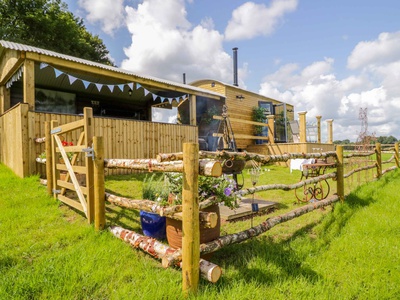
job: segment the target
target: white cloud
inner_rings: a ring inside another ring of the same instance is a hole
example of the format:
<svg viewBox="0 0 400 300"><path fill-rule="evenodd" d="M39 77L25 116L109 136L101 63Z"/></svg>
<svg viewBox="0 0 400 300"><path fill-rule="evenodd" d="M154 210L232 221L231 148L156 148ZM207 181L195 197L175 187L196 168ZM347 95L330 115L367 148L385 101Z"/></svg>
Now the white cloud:
<svg viewBox="0 0 400 300"><path fill-rule="evenodd" d="M381 64L392 62L396 60L400 60L400 30L399 32L389 33L385 32L380 34L377 40L371 41L365 41L358 43L352 52L348 59L348 63L347 64L350 69L355 69L367 67L367 66L372 67Z"/></svg>
<svg viewBox="0 0 400 300"><path fill-rule="evenodd" d="M392 135L399 138L400 125L396 118L400 112L400 90L398 83L400 79L400 59L394 56L395 61L384 64L379 56L374 60L363 61L364 69L344 79L339 79L333 74L334 60L326 57L324 61L317 61L301 69L297 64L289 64L281 66L276 72L265 77L261 86L260 93L295 105L296 111L307 111L307 120L314 122L317 115L322 115L323 120L334 119L334 139L341 140L345 139L356 140L361 129L361 122L358 117L360 108L368 108L368 115L369 133L374 133L378 136ZM386 48L387 46L381 39L381 34L376 42L372 40L371 44L381 43L379 47ZM353 51L352 55L356 52L357 46ZM388 44L392 43L388 40Z"/></svg>
<svg viewBox="0 0 400 300"><path fill-rule="evenodd" d="M227 26L225 32L225 36L227 40L233 40L250 39L257 36L264 35L269 35L274 31L284 15L295 10L297 8L298 0L273 0L270 6L268 7L264 4L257 4L253 2L247 2L235 9L232 14L232 17Z"/></svg>
<svg viewBox="0 0 400 300"><path fill-rule="evenodd" d="M124 50L127 57L122 63L121 67L142 74L165 78L179 82L182 80L182 73L186 73L188 82L200 78L212 78L228 82L232 82L232 57L223 50L224 35L213 29L214 25L210 18L206 18L199 25L194 26L186 19L185 0L147 0L135 7L126 7L128 29L132 37L132 44ZM242 81L247 72L246 65L239 70Z"/></svg>
<svg viewBox="0 0 400 300"><path fill-rule="evenodd" d="M123 25L124 21L124 0L79 0L78 2L80 7L82 7L87 13L86 19L91 23L97 23L97 22L102 24L102 29L106 34L112 35L114 31Z"/></svg>

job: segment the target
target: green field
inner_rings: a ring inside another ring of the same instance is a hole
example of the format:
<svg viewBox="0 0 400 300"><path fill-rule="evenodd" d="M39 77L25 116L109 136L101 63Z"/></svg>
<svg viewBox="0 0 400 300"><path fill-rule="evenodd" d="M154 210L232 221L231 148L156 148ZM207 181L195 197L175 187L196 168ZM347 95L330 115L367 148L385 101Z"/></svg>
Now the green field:
<svg viewBox="0 0 400 300"><path fill-rule="evenodd" d="M398 196L398 187L400 183L400 172L397 170L388 174L378 181L362 185L364 178L352 178L355 190L344 201L323 211L318 210L275 227L260 237L216 252L211 260L223 268L223 276L215 285L201 280L197 299L398 299L400 292L400 266L398 262L400 231L400 200ZM116 239L107 231L96 233L81 215L46 195L46 188L39 185L38 177L20 179L4 166L0 166L0 299L181 299L181 272L177 269L162 269L160 262ZM127 175L107 177L106 189L134 198L140 197L141 181L144 176ZM294 203L293 192L272 191L256 194L261 198L277 201L280 209L269 215L259 216L254 219L254 224L297 207ZM107 206L108 224L118 224L139 231L138 212ZM276 166L264 169L260 184L277 182L292 183L299 181L300 171L289 173L288 169ZM250 227L250 219L223 225L222 233L230 233ZM249 184L248 173L244 183Z"/></svg>

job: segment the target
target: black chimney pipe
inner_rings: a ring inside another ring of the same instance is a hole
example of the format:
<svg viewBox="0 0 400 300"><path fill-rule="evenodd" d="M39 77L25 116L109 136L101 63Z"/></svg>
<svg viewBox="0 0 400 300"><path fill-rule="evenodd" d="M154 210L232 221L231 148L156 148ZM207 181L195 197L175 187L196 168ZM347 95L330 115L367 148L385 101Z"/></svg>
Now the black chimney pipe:
<svg viewBox="0 0 400 300"><path fill-rule="evenodd" d="M186 84L186 73L183 73L183 84Z"/></svg>
<svg viewBox="0 0 400 300"><path fill-rule="evenodd" d="M233 84L234 86L238 86L238 63L237 52L238 48L236 47L232 49L233 51Z"/></svg>

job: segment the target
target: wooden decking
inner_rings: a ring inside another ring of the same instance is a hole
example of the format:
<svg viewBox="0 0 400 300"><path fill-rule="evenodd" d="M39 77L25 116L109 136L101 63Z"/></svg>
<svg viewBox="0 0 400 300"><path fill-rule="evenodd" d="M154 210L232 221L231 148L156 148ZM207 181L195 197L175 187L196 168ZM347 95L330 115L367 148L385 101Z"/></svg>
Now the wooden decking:
<svg viewBox="0 0 400 300"><path fill-rule="evenodd" d="M232 221L239 218L248 217L253 214L251 205L253 201L253 199L249 198L243 198L238 208L234 209L233 210L225 206L220 206L220 211L221 219L225 221ZM255 199L254 198L254 202L258 204L259 212L257 213L265 213L270 210L278 207L278 203L265 200Z"/></svg>

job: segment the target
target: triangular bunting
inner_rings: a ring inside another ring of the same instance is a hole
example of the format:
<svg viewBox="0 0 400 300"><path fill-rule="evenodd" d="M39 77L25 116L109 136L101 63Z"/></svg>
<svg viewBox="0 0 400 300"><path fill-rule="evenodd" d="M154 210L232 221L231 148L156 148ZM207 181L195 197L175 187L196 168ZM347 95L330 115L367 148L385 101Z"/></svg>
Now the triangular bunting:
<svg viewBox="0 0 400 300"><path fill-rule="evenodd" d="M134 83L132 82L130 83L128 83L129 88L132 90L133 90L133 87Z"/></svg>
<svg viewBox="0 0 400 300"><path fill-rule="evenodd" d="M111 92L112 93L114 89L115 86L113 85L107 85Z"/></svg>
<svg viewBox="0 0 400 300"><path fill-rule="evenodd" d="M59 70L54 68L55 74L57 79L61 74L62 76L63 72L59 71Z"/></svg>
<svg viewBox="0 0 400 300"><path fill-rule="evenodd" d="M48 65L47 63L42 63L44 62L40 63L40 69L46 68Z"/></svg>
<svg viewBox="0 0 400 300"><path fill-rule="evenodd" d="M148 93L151 93L146 89L144 89L144 96L147 96Z"/></svg>
<svg viewBox="0 0 400 300"><path fill-rule="evenodd" d="M125 84L124 86L124 84L121 84L117 85L120 90L123 91L124 89Z"/></svg>
<svg viewBox="0 0 400 300"><path fill-rule="evenodd" d="M158 96L156 94L152 94L153 100L154 102Z"/></svg>
<svg viewBox="0 0 400 300"><path fill-rule="evenodd" d="M68 75L68 78L71 86L77 79L77 78L71 75Z"/></svg>
<svg viewBox="0 0 400 300"><path fill-rule="evenodd" d="M136 83L136 89L138 89L142 87L139 83Z"/></svg>
<svg viewBox="0 0 400 300"><path fill-rule="evenodd" d="M169 105L170 103L171 105L173 98L168 98Z"/></svg>
<svg viewBox="0 0 400 300"><path fill-rule="evenodd" d="M101 91L103 85L98 83L95 84L99 92Z"/></svg>
<svg viewBox="0 0 400 300"><path fill-rule="evenodd" d="M83 80L82 81L85 87L86 90L90 84L90 82Z"/></svg>

